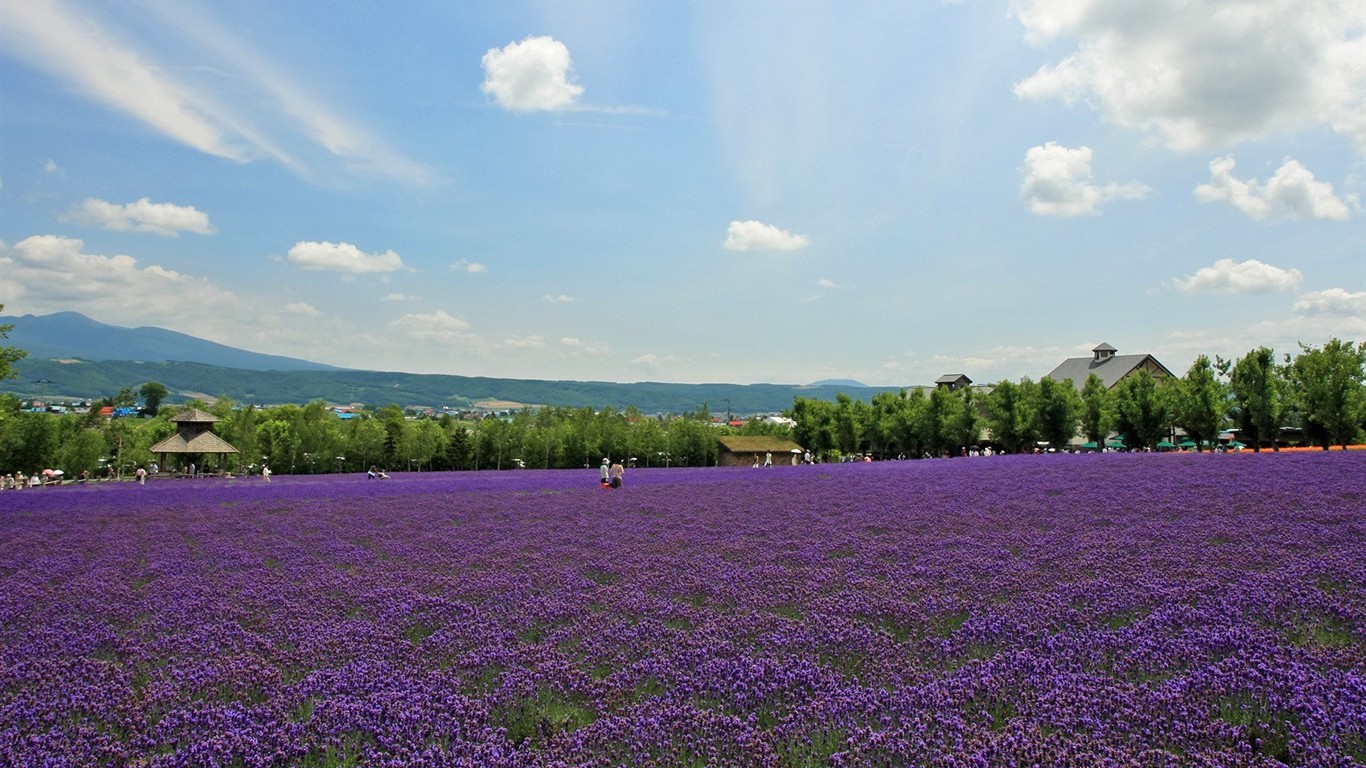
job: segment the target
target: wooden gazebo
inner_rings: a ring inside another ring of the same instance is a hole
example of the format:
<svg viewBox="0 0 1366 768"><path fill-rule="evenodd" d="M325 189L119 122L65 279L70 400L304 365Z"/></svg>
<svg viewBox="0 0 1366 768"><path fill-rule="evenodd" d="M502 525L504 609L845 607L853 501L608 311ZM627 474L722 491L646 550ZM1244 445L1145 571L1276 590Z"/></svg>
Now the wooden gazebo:
<svg viewBox="0 0 1366 768"><path fill-rule="evenodd" d="M177 455L183 464L195 463L202 455L217 455L221 470L222 455L239 453L237 449L211 431L213 423L219 420L215 415L193 408L178 415L171 420L178 425L177 432L151 447L150 452L160 455L162 464L166 463L168 455Z"/></svg>

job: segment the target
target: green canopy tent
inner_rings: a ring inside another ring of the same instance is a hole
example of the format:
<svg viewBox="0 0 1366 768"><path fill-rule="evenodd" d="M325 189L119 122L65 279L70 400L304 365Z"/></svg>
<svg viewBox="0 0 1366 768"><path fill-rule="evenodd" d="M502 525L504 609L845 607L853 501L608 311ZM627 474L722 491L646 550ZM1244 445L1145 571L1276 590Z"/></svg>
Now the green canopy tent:
<svg viewBox="0 0 1366 768"><path fill-rule="evenodd" d="M1171 450L1176 448L1177 446L1171 442L1166 440L1163 440L1158 442L1156 447L1160 450Z"/></svg>

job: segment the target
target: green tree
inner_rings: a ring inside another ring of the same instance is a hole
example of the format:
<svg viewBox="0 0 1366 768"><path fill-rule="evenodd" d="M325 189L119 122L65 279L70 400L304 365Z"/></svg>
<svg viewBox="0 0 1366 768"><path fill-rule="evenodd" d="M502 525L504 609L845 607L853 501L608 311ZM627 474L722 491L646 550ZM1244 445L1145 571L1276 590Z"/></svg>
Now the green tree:
<svg viewBox="0 0 1366 768"><path fill-rule="evenodd" d="M448 468L455 470L468 470L471 454L470 433L462 423L456 422L449 428L445 456Z"/></svg>
<svg viewBox="0 0 1366 768"><path fill-rule="evenodd" d="M1161 393L1154 377L1146 369L1121 379L1114 391L1118 430L1123 436L1127 445L1132 448L1142 447L1153 448L1165 435L1170 425L1168 409L1168 399Z"/></svg>
<svg viewBox="0 0 1366 768"><path fill-rule="evenodd" d="M1035 385L1026 377L1018 384L1005 380L996 384L990 394L986 396L986 414L985 425L991 432L993 441L1006 453L1019 453L1035 443Z"/></svg>
<svg viewBox="0 0 1366 768"><path fill-rule="evenodd" d="M1098 447L1103 447L1113 421L1110 391L1095 373L1090 373L1081 390L1081 407L1080 418L1082 430L1087 439Z"/></svg>
<svg viewBox="0 0 1366 768"><path fill-rule="evenodd" d="M138 392L143 399L145 412L151 415L156 415L162 402L168 394L168 390L163 384L154 381L150 381L145 383L139 388Z"/></svg>
<svg viewBox="0 0 1366 768"><path fill-rule="evenodd" d="M926 448L926 452L935 456L946 456L952 439L950 433L960 402L946 387L936 387L928 394L926 406L921 412L916 428Z"/></svg>
<svg viewBox="0 0 1366 768"><path fill-rule="evenodd" d="M1366 402L1366 343L1354 344L1333 338L1317 349L1301 344L1301 352L1288 367L1287 373L1294 401L1302 412L1307 430L1311 432L1325 451L1334 443L1346 448L1358 432Z"/></svg>
<svg viewBox="0 0 1366 768"><path fill-rule="evenodd" d="M869 419L868 406L863 401L855 400L842 392L836 395L835 414L835 437L836 447L842 454L849 455L863 453L866 445L865 435Z"/></svg>
<svg viewBox="0 0 1366 768"><path fill-rule="evenodd" d="M1035 429L1040 438L1050 444L1054 449L1064 450L1077 433L1079 419L1083 408L1083 404L1071 378L1060 382L1049 378L1043 378L1038 384L1036 406L1034 410L1035 420Z"/></svg>
<svg viewBox="0 0 1366 768"><path fill-rule="evenodd" d="M835 446L835 413L834 404L828 401L798 397L794 401L793 409L787 414L796 422L793 432L795 441L824 459Z"/></svg>
<svg viewBox="0 0 1366 768"><path fill-rule="evenodd" d="M4 346L0 348L0 381L15 378L18 374L13 365L26 356L27 352L13 347ZM0 325L0 340L7 339L9 334L13 329L12 324ZM4 305L0 303L0 312L3 312Z"/></svg>
<svg viewBox="0 0 1366 768"><path fill-rule="evenodd" d="M1279 451L1279 436L1285 405L1285 386L1281 371L1270 348L1260 347L1249 352L1233 364L1229 376L1241 441L1251 445L1258 452L1263 441L1271 441L1273 451Z"/></svg>
<svg viewBox="0 0 1366 768"><path fill-rule="evenodd" d="M273 471L279 472L287 470L292 472L299 457L300 440L291 423L285 418L277 416L257 426L258 443L262 453L262 461L272 466Z"/></svg>
<svg viewBox="0 0 1366 768"><path fill-rule="evenodd" d="M869 426L870 444L875 453L880 457L903 454L909 448L905 439L908 433L905 426L911 419L911 409L904 390L897 393L879 392L871 398Z"/></svg>
<svg viewBox="0 0 1366 768"><path fill-rule="evenodd" d="M958 452L980 442L981 430L981 417L979 407L979 400L972 387L964 387L952 393L956 405L946 426L946 433L949 438L949 449Z"/></svg>
<svg viewBox="0 0 1366 768"><path fill-rule="evenodd" d="M104 437L100 430L79 426L64 438L60 451L59 464L65 471L67 479L74 479L84 472L88 472L93 477L100 469L100 460L106 456L106 446Z"/></svg>
<svg viewBox="0 0 1366 768"><path fill-rule="evenodd" d="M1197 451L1202 450L1203 444L1215 442L1223 425L1228 408L1227 391L1223 384L1216 379L1216 370L1208 357L1202 354L1196 358L1182 379L1178 380L1170 389L1173 396L1172 410L1175 422L1196 444Z"/></svg>

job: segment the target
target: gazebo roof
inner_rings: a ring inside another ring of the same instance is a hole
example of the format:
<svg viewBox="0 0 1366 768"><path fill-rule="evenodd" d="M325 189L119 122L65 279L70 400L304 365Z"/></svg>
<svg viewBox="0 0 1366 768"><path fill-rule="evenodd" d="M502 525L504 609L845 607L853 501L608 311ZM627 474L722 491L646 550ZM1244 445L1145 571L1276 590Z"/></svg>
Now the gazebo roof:
<svg viewBox="0 0 1366 768"><path fill-rule="evenodd" d="M237 449L213 433L208 431L195 433L179 432L166 438L148 449L153 453L225 454L232 453L239 453Z"/></svg>
<svg viewBox="0 0 1366 768"><path fill-rule="evenodd" d="M221 420L212 414L196 408L192 408L179 414L171 419L172 422L179 423L213 423Z"/></svg>

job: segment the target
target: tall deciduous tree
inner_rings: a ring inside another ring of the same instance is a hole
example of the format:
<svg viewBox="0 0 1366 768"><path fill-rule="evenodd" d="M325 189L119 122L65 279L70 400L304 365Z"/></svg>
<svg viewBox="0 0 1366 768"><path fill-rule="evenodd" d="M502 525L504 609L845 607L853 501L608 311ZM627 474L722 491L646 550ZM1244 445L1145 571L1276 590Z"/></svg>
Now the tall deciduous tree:
<svg viewBox="0 0 1366 768"><path fill-rule="evenodd" d="M159 409L160 405L168 394L168 389L161 383L154 381L148 381L141 386L138 391L144 402L144 410L147 414L156 415Z"/></svg>
<svg viewBox="0 0 1366 768"><path fill-rule="evenodd" d="M1044 378L1038 384L1035 410L1035 428L1038 435L1056 449L1064 449L1077 432L1082 403L1073 382L1069 379L1060 382L1049 378Z"/></svg>
<svg viewBox="0 0 1366 768"><path fill-rule="evenodd" d="M1216 378L1214 366L1206 355L1199 355L1192 364L1183 378L1174 384L1172 391L1174 396L1173 413L1175 422L1196 444L1197 451L1202 450L1203 444L1212 442L1216 439L1223 424L1228 408L1226 387Z"/></svg>
<svg viewBox="0 0 1366 768"><path fill-rule="evenodd" d="M1154 448L1165 435L1170 424L1167 399L1159 390L1159 386L1153 376L1146 370L1141 370L1134 374L1126 377L1116 386L1114 392L1118 431L1122 434L1130 447Z"/></svg>
<svg viewBox="0 0 1366 768"><path fill-rule="evenodd" d="M1018 453L1035 442L1035 394L1036 386L1026 377L1018 384L1005 379L997 383L986 398L986 427L990 429L993 441L1007 453Z"/></svg>
<svg viewBox="0 0 1366 768"><path fill-rule="evenodd" d="M1250 351L1233 364L1230 374L1230 385L1241 437L1257 451L1262 441L1269 440L1274 451L1279 451L1279 435L1284 407L1284 384L1272 350L1264 346Z"/></svg>
<svg viewBox="0 0 1366 768"><path fill-rule="evenodd" d="M1090 373L1081 390L1082 405L1080 418L1083 434L1098 447L1103 447L1104 440L1111 428L1112 414L1110 391L1095 373Z"/></svg>
<svg viewBox="0 0 1366 768"><path fill-rule="evenodd" d="M1366 343L1354 344L1333 338L1321 348L1311 348L1301 343L1301 352L1288 367L1287 373L1295 403L1302 412L1306 427L1326 451L1332 443L1345 448L1357 433L1366 401Z"/></svg>

